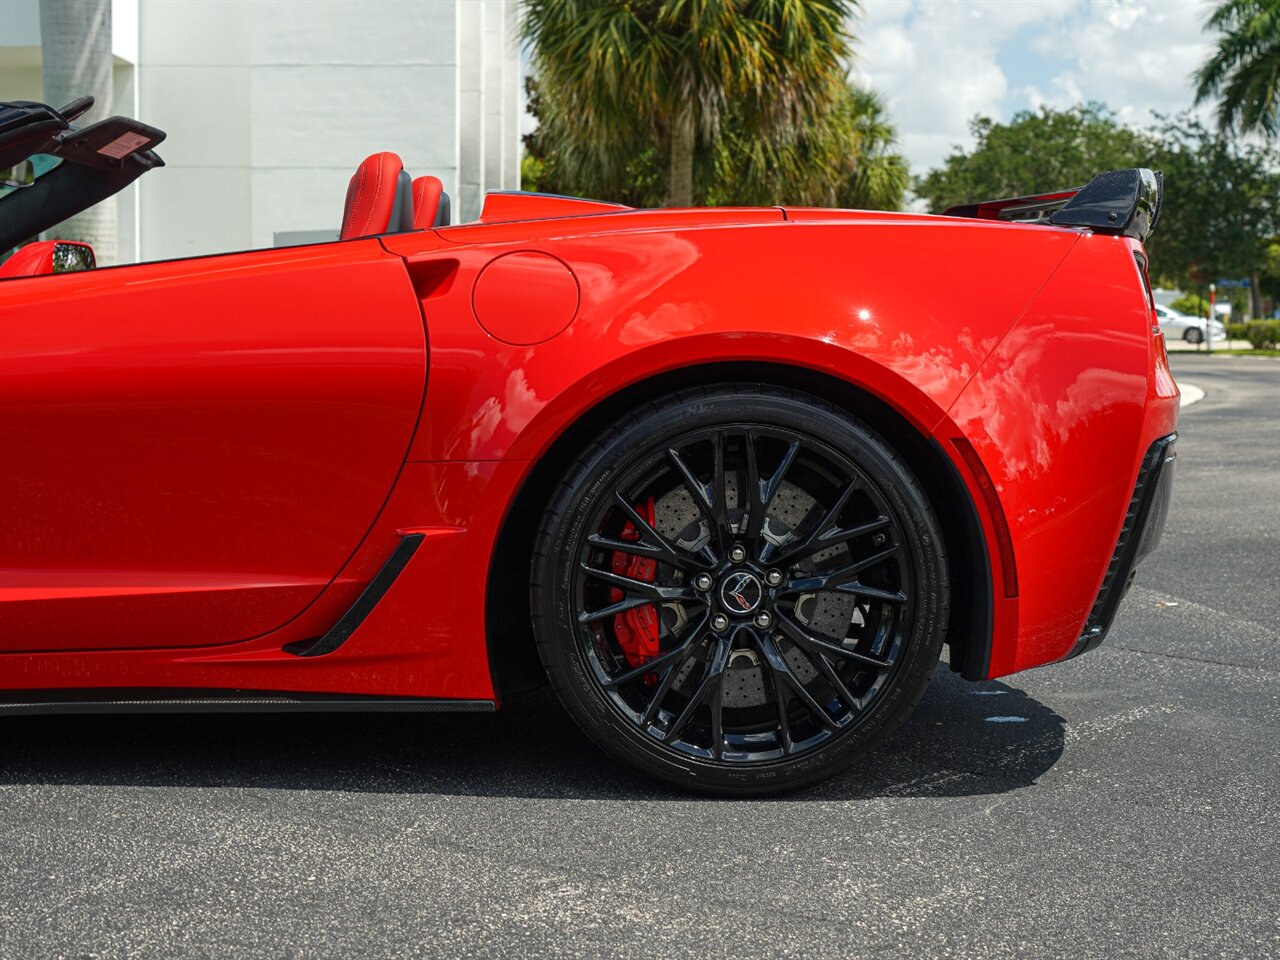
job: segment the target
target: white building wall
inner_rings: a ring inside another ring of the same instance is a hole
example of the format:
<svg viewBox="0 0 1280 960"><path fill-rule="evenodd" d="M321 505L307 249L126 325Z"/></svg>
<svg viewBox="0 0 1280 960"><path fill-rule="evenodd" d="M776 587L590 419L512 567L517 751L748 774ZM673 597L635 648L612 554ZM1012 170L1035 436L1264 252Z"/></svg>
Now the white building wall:
<svg viewBox="0 0 1280 960"><path fill-rule="evenodd" d="M484 177L486 185L498 185L502 183L503 153L500 140L503 122L503 63L500 57L483 57L484 87L487 94L482 102L483 134L485 149ZM483 31L482 50L501 49L505 27L502 0L483 0Z"/></svg>
<svg viewBox="0 0 1280 960"><path fill-rule="evenodd" d="M458 67L454 38L459 3L454 0L430 0L351 3L283 3L259 0L251 5L252 197L253 245L270 245L274 231L338 228L348 179L365 155L381 150L396 152L413 175L432 173L443 179L447 190L457 188L456 150L457 105L454 95L454 75Z"/></svg>
<svg viewBox="0 0 1280 960"><path fill-rule="evenodd" d="M501 189L518 190L521 185L521 173L520 166L522 154L521 123L524 101L519 37L520 29L520 8L518 3L506 2L503 6L504 27L501 39L502 71L502 88L500 94L503 116L499 139L503 157Z"/></svg>
<svg viewBox="0 0 1280 960"><path fill-rule="evenodd" d="M117 109L166 130L168 138L159 150L167 163L121 196L121 259L159 259L271 245L278 232L338 230L347 182L362 158L381 149L397 152L412 175L436 174L454 199L454 222L475 218L486 190L518 188L519 65L515 32L518 0L114 0ZM38 0L0 0L0 99L39 99Z"/></svg>
<svg viewBox="0 0 1280 960"><path fill-rule="evenodd" d="M460 172L455 199L454 218L461 223L478 218L484 187L485 169L484 107L486 96L485 86L484 41L485 0L460 0L458 11L458 76L459 94L458 151Z"/></svg>
<svg viewBox="0 0 1280 960"><path fill-rule="evenodd" d="M138 118L168 132L168 138L158 149L167 167L149 173L137 183L140 209L140 258L146 260L187 256L222 250L240 249L252 246L250 178L253 162L250 146L251 119L249 50L252 3L211 0L141 0L139 12Z"/></svg>

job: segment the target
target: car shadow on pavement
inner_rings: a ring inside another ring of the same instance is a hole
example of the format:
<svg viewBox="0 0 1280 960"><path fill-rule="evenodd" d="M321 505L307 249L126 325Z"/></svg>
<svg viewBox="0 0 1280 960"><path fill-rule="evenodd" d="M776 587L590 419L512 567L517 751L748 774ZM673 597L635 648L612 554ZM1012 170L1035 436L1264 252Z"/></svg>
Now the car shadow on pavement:
<svg viewBox="0 0 1280 960"><path fill-rule="evenodd" d="M575 726L547 690L519 698L495 714L134 715L0 718L0 785L61 784L196 788L292 789L540 798L688 800L689 795L632 772L604 756ZM1063 754L1065 720L1024 692L998 682L967 683L941 666L910 720L872 753L834 780L786 798L792 800L854 800L888 796L935 797L997 794L1034 784Z"/></svg>

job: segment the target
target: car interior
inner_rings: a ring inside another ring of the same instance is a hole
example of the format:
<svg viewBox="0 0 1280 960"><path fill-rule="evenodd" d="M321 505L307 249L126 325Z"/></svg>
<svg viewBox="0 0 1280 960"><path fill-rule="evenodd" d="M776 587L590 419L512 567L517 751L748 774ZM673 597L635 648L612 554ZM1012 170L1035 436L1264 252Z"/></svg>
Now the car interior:
<svg viewBox="0 0 1280 960"><path fill-rule="evenodd" d="M343 213L340 239L345 240L360 237L448 226L450 222L450 201L439 179L428 175L413 179L404 169L400 156L389 152L381 152L370 156L362 162L349 182Z"/></svg>
<svg viewBox="0 0 1280 960"><path fill-rule="evenodd" d="M23 249L0 264L0 279L92 269L95 259L86 245L63 241L26 242L71 216L122 190L146 171L165 165L153 148L165 139L165 132L127 117L113 117L80 129L71 123L93 105L93 97L84 97L58 110L42 103L20 101L0 104L0 253L24 243ZM351 177L346 194L339 238L344 240L446 226L451 223L450 200L439 178L430 175L412 178L396 153L380 152L366 158Z"/></svg>

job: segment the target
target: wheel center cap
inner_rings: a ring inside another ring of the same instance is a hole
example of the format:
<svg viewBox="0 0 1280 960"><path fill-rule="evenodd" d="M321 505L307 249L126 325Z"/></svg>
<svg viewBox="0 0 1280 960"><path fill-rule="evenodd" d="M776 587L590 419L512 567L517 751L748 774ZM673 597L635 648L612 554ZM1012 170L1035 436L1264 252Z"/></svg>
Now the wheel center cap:
<svg viewBox="0 0 1280 960"><path fill-rule="evenodd" d="M757 576L747 571L735 571L726 576L720 587L720 600L725 609L734 615L746 615L754 611L760 604L764 595L763 585Z"/></svg>

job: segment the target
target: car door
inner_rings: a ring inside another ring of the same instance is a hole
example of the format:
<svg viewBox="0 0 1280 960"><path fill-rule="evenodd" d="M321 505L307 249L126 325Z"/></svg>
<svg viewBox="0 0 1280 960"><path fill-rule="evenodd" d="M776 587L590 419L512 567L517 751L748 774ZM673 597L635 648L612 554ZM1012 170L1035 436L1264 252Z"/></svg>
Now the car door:
<svg viewBox="0 0 1280 960"><path fill-rule="evenodd" d="M225 644L262 635L294 618L326 588L372 525L403 464L420 411L426 375L426 348L421 312L401 260L370 239L285 250L269 250L0 282L0 652Z"/></svg>

